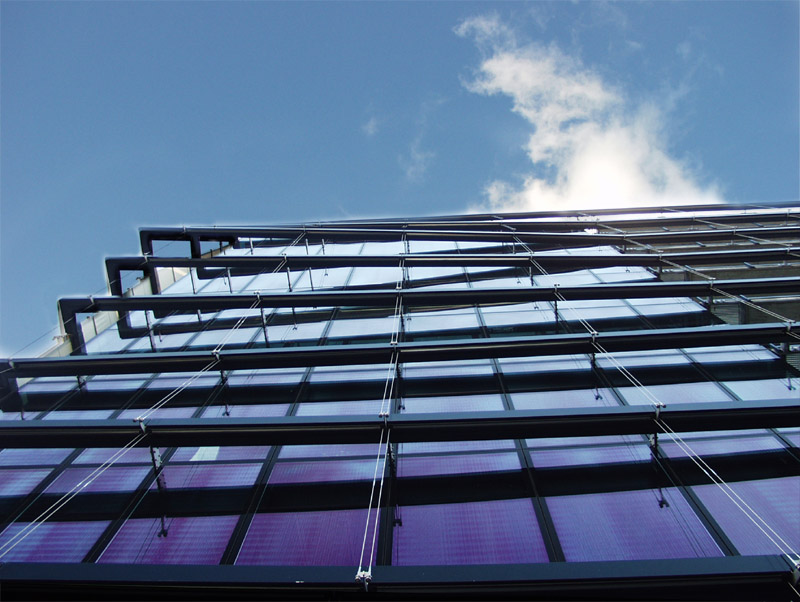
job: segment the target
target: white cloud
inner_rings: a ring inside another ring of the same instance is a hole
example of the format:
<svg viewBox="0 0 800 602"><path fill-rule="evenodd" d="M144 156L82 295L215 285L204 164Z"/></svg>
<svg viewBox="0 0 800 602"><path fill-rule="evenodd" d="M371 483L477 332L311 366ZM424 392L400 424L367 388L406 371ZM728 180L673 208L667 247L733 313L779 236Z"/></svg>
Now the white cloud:
<svg viewBox="0 0 800 602"><path fill-rule="evenodd" d="M398 159L408 181L416 183L422 180L432 161L435 157L435 153L422 149L422 136L418 136L411 144L407 155L401 155Z"/></svg>
<svg viewBox="0 0 800 602"><path fill-rule="evenodd" d="M491 210L533 210L557 208L595 208L716 202L720 200L717 188L700 185L688 165L669 155L663 110L651 104L631 106L623 91L609 84L599 75L553 45L518 45L513 31L494 16L481 16L463 22L456 30L457 34L474 40L485 56L473 79L464 84L471 92L487 95L504 94L513 100L513 110L527 121L533 129L525 148L532 165L531 172L523 176L519 186L503 181L492 182L485 188L486 199Z"/></svg>
<svg viewBox="0 0 800 602"><path fill-rule="evenodd" d="M375 116L371 116L362 126L362 131L366 136L371 137L378 133L380 124L378 120Z"/></svg>

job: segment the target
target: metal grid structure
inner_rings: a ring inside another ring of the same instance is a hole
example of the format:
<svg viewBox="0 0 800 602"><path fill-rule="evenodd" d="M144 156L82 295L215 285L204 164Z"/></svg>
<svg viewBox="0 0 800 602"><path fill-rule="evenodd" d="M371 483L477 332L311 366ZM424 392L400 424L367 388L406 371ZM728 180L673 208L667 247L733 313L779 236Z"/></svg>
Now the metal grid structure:
<svg viewBox="0 0 800 602"><path fill-rule="evenodd" d="M109 296L60 299L64 343L44 357L0 361L0 585L5 596L232 598L614 598L786 599L798 596L800 533L800 399L797 358L800 341L800 208L714 205L685 207L366 220L271 227L142 228L140 257L108 257Z"/></svg>

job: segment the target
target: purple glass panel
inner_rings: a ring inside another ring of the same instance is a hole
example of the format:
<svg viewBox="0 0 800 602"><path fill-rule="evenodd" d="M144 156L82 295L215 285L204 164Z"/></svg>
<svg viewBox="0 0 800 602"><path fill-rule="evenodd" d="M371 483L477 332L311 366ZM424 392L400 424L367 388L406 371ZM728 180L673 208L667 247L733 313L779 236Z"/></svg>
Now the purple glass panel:
<svg viewBox="0 0 800 602"><path fill-rule="evenodd" d="M103 464L120 451L118 448L91 448L83 451L73 462L73 464ZM149 448L129 448L114 462L117 464L148 464L152 462Z"/></svg>
<svg viewBox="0 0 800 602"><path fill-rule="evenodd" d="M535 468L543 468L561 466L592 465L596 464L642 462L647 461L651 458L650 450L644 442L623 446L591 447L572 447L568 448L533 450L531 455Z"/></svg>
<svg viewBox="0 0 800 602"><path fill-rule="evenodd" d="M610 390L604 388L597 391L593 389L580 389L582 390L551 391L516 393L511 394L514 408L519 410L561 408L608 406L615 406L619 405Z"/></svg>
<svg viewBox="0 0 800 602"><path fill-rule="evenodd" d="M679 492L672 488L662 489L664 505L659 490L643 490L596 494L550 497L547 502L559 539L567 561L591 561L713 557L723 555L711 537Z"/></svg>
<svg viewBox="0 0 800 602"><path fill-rule="evenodd" d="M379 400L367 400L363 401L318 402L307 402L299 404L297 410L296 415L301 416L346 415L377 415L380 411L382 402Z"/></svg>
<svg viewBox="0 0 800 602"><path fill-rule="evenodd" d="M403 403L406 413L460 412L475 411L500 411L504 409L501 395L472 395L470 396L430 397L424 397L404 398Z"/></svg>
<svg viewBox="0 0 800 602"><path fill-rule="evenodd" d="M117 418L121 420L133 420L147 413L147 419L154 419L185 418L191 418L194 413L197 409L196 407L163 407L149 413L149 408L134 408L121 411Z"/></svg>
<svg viewBox="0 0 800 602"><path fill-rule="evenodd" d="M761 437L721 438L706 440L688 440L684 438L688 447L700 456L763 451L785 448L775 437L769 436ZM661 449L670 457L680 458L686 457L686 453L676 444L664 435L661 439Z"/></svg>
<svg viewBox="0 0 800 602"><path fill-rule="evenodd" d="M305 483L343 481L371 480L375 473L375 458L361 460L290 462L280 462L275 465L269 480L270 484ZM383 458L377 468L380 476L380 470L383 465Z"/></svg>
<svg viewBox="0 0 800 602"><path fill-rule="evenodd" d="M151 389L168 389L172 390L185 386L189 388L203 387L210 388L218 384L220 379L219 374L213 373L203 374L198 376L194 373L181 373L163 374L156 377L147 387ZM157 347L162 347L157 344Z"/></svg>
<svg viewBox="0 0 800 602"><path fill-rule="evenodd" d="M548 558L532 504L529 499L504 500L458 504L406 506L399 508L403 526L397 526L394 531L394 546L392 564L402 566L429 565L502 564L547 562Z"/></svg>
<svg viewBox="0 0 800 602"><path fill-rule="evenodd" d="M488 440L486 441L463 441L441 442L419 442L403 443L399 444L399 450L401 454L432 453L463 452L474 451L485 451L507 449L512 449L516 446L512 440Z"/></svg>
<svg viewBox="0 0 800 602"><path fill-rule="evenodd" d="M800 549L800 477L783 478L729 483L730 487L795 551ZM742 555L781 554L780 550L728 497L717 485L709 484L692 488ZM774 535L765 529L777 541Z"/></svg>
<svg viewBox="0 0 800 602"><path fill-rule="evenodd" d="M238 520L238 516L213 516L211 517L176 517L167 520L167 536L159 536L161 528L160 519L130 519L125 523L98 560L99 563L165 564L190 564L201 565L218 564Z"/></svg>
<svg viewBox="0 0 800 602"><path fill-rule="evenodd" d="M477 473L500 471L508 471L520 469L519 459L516 453L495 453L493 454L482 454L412 457L401 457L398 464L398 477L404 477Z"/></svg>
<svg viewBox="0 0 800 602"><path fill-rule="evenodd" d="M270 446L209 446L207 447L188 447L178 448L171 458L170 462L189 461L193 462L210 461L251 460L261 460L265 459L270 450Z"/></svg>
<svg viewBox="0 0 800 602"><path fill-rule="evenodd" d="M372 538L377 511L373 508L369 517L366 508L355 510L271 513L255 515L235 564L242 565L322 566L358 566L366 527L369 523L364 561L366 565L372 546Z"/></svg>
<svg viewBox="0 0 800 602"><path fill-rule="evenodd" d="M3 558L3 562L80 562L108 525L110 521L83 521L81 522L47 522L39 524L35 529L26 531L27 535L21 535L18 543ZM28 527L29 523L12 523L0 536L0 547Z"/></svg>
<svg viewBox="0 0 800 602"><path fill-rule="evenodd" d="M234 405L228 406L229 417L269 417L284 416L289 408L289 404L254 404L252 405ZM225 406L213 406L205 409L202 415L203 418L224 418Z"/></svg>
<svg viewBox="0 0 800 602"><path fill-rule="evenodd" d="M41 449L14 449L11 448L0 451L0 466L21 466L44 465L55 465L60 463L74 450L61 448Z"/></svg>
<svg viewBox="0 0 800 602"><path fill-rule="evenodd" d="M167 488L208 488L231 487L247 487L252 485L255 481L261 468L261 464L216 464L210 465L196 464L191 466L181 465L167 465L162 473L166 481ZM153 483L151 489L155 488L157 484Z"/></svg>
<svg viewBox="0 0 800 602"><path fill-rule="evenodd" d="M321 457L325 458L334 457L365 456L370 456L374 457L378 452L378 447L377 443L371 443L369 444L349 444L327 445L302 445L284 446L279 454L279 458L314 458Z"/></svg>
<svg viewBox="0 0 800 602"><path fill-rule="evenodd" d="M0 469L0 497L7 497L25 495L29 493L51 472L51 469Z"/></svg>
<svg viewBox="0 0 800 602"><path fill-rule="evenodd" d="M113 466L108 468L87 485L81 488L81 492L93 493L100 492L118 492L135 490L150 471L150 467L142 466ZM46 489L46 493L65 493L70 491L95 471L91 468L71 468L63 471Z"/></svg>
<svg viewBox="0 0 800 602"><path fill-rule="evenodd" d="M60 410L51 412L44 416L43 420L75 420L98 419L105 419L110 417L114 410Z"/></svg>

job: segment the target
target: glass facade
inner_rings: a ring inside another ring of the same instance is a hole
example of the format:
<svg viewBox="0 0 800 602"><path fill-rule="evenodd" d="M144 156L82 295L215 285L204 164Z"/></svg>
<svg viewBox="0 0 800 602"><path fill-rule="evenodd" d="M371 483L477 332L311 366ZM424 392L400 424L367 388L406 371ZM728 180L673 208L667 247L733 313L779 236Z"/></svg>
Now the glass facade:
<svg viewBox="0 0 800 602"><path fill-rule="evenodd" d="M797 368L800 266L798 210L707 207L690 212L483 216L332 223L298 227L223 229L144 229L140 263L108 262L111 296L61 301L68 349L46 358L13 358L5 363L0 419L0 580L45 562L84 572L106 564L130 566L115 579L121 585L148 566L168 565L178 571L203 566L186 581L239 579L212 568L295 567L290 580L298 591L323 575L352 575L318 591L335 592L430 581L426 570L436 566L441 584L465 580L457 567L471 567L473 583L495 583L499 567L528 566L529 573L508 591L532 591L574 565L577 580L585 563L609 563L611 572L658 588L659 579L711 563L740 576L766 555L775 563L775 580L789 587L800 544L800 379ZM170 257L153 252L153 241L189 240L191 257ZM140 269L144 278L136 291L113 289L123 270ZM736 233L752 229L761 243L743 247ZM647 561L675 562L651 573ZM274 571L263 580L281 582Z"/></svg>

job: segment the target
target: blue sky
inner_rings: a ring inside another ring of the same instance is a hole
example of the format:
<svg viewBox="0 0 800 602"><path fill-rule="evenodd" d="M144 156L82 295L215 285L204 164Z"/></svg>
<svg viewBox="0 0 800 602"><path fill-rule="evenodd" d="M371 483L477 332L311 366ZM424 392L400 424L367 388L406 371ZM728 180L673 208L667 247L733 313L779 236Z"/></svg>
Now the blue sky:
<svg viewBox="0 0 800 602"><path fill-rule="evenodd" d="M23 355L33 355L57 333L56 298L104 291L103 256L136 253L139 225L250 224L491 210L711 201L753 202L798 199L798 24L798 1L774 2L536 3L18 2L4 0L0 8L0 354L9 355L41 336Z"/></svg>

